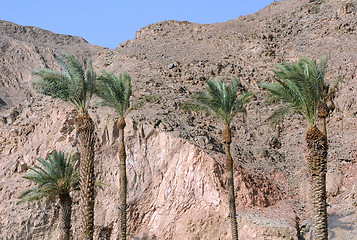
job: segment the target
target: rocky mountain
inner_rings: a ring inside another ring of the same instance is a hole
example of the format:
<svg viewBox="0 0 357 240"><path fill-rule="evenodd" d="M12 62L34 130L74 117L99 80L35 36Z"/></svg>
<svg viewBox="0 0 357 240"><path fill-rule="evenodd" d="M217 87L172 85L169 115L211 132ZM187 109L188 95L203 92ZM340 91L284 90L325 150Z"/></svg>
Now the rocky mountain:
<svg viewBox="0 0 357 240"><path fill-rule="evenodd" d="M272 80L273 75L270 69L282 61L294 61L303 56L317 59L324 55L328 55L327 81L343 78L335 100L336 108L328 120L329 155L327 176L330 239L357 239L355 212L357 204L356 143L357 107L356 101L357 91L357 1L307 0L284 0L270 4L259 12L222 23L210 24L197 24L188 22L166 21L146 26L138 31L134 40L123 42L114 50L88 44L83 38L55 34L38 28L21 26L0 20L0 191L0 239L56 239L58 204L42 202L16 205L18 194L31 183L21 178L27 167L33 165L37 157L43 157L53 149L77 152L73 120L75 112L65 103L35 94L30 85L31 69L42 67L58 68L53 57L60 52L71 52L81 59L91 59L98 73L103 69L117 73L126 69L132 77L134 94L133 101L144 95L155 95L157 100L131 112L128 119L127 136L128 161L129 233L132 239L230 239L226 194L223 156L220 133L221 124L211 117L182 111L179 106L195 91L203 90L207 79L229 79L236 77L240 79L242 87L254 92L256 97L248 106L247 117L239 116L233 123L233 138L232 149L236 167L235 176L237 195L239 234L242 239L309 239L310 231L307 170L304 154L305 124L298 115L293 115L273 130L264 121L275 107L264 105L264 94L256 83ZM98 189L95 208L96 239L115 239L118 220L118 174L115 120L115 113L108 109L99 109L92 104L91 113L96 122L98 139L96 159L96 172L98 180L106 184L105 189ZM77 211L72 218L75 238L79 228ZM78 206L78 196L75 195L75 212Z"/></svg>
<svg viewBox="0 0 357 240"><path fill-rule="evenodd" d="M31 79L31 72L33 68L38 68L45 67L56 68L53 59L55 53L70 52L88 58L104 48L90 45L82 38L65 35L61 35L37 28L26 26L20 26L10 22L4 21L0 21L0 30L1 34L0 41L0 47L1 51L0 60L1 65L0 74L0 109L12 107L32 96L29 83Z"/></svg>

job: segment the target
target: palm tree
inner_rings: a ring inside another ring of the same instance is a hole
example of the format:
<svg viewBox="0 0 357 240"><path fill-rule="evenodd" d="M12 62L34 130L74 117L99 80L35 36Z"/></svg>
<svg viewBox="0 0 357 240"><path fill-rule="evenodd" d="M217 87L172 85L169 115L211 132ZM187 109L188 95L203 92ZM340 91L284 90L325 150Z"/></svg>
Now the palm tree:
<svg viewBox="0 0 357 240"><path fill-rule="evenodd" d="M276 125L288 115L294 112L298 113L304 117L307 123L306 139L308 150L308 171L310 176L311 190L311 195L313 207L313 223L314 239L319 240L328 240L328 232L326 202L326 187L327 155L328 149L326 131L326 118L329 112L326 102L332 95L335 91L338 83L331 87L324 82L324 77L327 61L325 57L322 57L319 64L314 60L310 60L306 58L301 58L298 62L292 63L283 62L282 64L277 66L277 70L273 70L275 77L275 81L270 83L261 83L260 86L271 93L269 101L273 101L280 100L287 103L279 108L267 119L272 125ZM318 127L318 119L322 120L322 132Z"/></svg>
<svg viewBox="0 0 357 240"><path fill-rule="evenodd" d="M75 190L79 190L79 171L76 167L76 160L71 156L66 155L64 152L54 150L51 154L47 155L47 159L38 158L38 162L42 165L38 166L35 166L28 171L23 177L35 183L37 185L22 192L19 197L21 199L18 203L29 201L38 200L44 198L48 201L54 200L55 198L59 198L60 210L60 218L59 229L60 233L59 240L68 240L70 239L72 200L70 193Z"/></svg>
<svg viewBox="0 0 357 240"><path fill-rule="evenodd" d="M87 62L86 70L84 70L80 62L72 55L66 54L62 54L55 58L63 71L60 72L49 69L37 69L33 70L33 75L38 77L32 81L33 88L39 93L63 100L70 104L76 109L77 113L75 121L77 136L79 140L80 158L80 179L81 183L80 198L80 209L81 215L82 235L81 239L86 240L92 240L94 231L94 184L95 180L94 171L94 156L95 138L94 131L95 127L92 119L88 113L88 104L91 98L95 88L96 75L90 61Z"/></svg>
<svg viewBox="0 0 357 240"><path fill-rule="evenodd" d="M229 215L231 223L232 239L238 239L238 233L236 216L235 195L234 191L233 168L233 160L230 151L231 137L232 139L230 124L238 112L245 112L245 104L249 102L253 95L252 93L244 91L241 95L238 96L238 87L239 83L237 79L233 79L229 85L225 85L220 79L215 81L209 80L207 82L207 92L200 92L194 95L193 96L193 101L184 104L182 109L207 112L209 114L222 120L223 122L222 138L225 150L226 160L227 183L229 203Z"/></svg>
<svg viewBox="0 0 357 240"><path fill-rule="evenodd" d="M102 71L102 75L98 79L96 89L96 93L100 98L99 104L103 106L108 106L116 110L119 116L119 117L116 123L119 131L118 146L119 144L119 160L120 182L120 208L120 239L125 240L126 238L127 207L127 201L126 197L127 191L126 162L126 154L124 140L124 129L126 124L125 119L126 114L129 112L131 91L131 82L130 77L127 72L123 72L119 75L119 79L116 75Z"/></svg>

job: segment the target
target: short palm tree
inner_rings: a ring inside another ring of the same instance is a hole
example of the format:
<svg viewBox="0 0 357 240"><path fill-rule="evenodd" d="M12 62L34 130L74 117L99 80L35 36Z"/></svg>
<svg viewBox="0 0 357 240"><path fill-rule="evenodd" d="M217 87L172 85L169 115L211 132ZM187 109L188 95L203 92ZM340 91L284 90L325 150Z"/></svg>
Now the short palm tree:
<svg viewBox="0 0 357 240"><path fill-rule="evenodd" d="M77 134L80 146L80 179L81 183L80 200L80 206L82 229L82 240L92 240L94 231L94 184L95 180L94 171L94 157L95 137L94 132L95 128L94 123L88 112L88 104L91 98L95 88L96 76L90 61L87 62L86 71L79 61L73 55L63 54L55 58L63 71L60 72L49 69L37 69L33 70L33 75L38 77L32 81L33 88L39 93L63 100L73 106L78 113L75 122Z"/></svg>
<svg viewBox="0 0 357 240"><path fill-rule="evenodd" d="M59 228L60 233L59 240L69 240L71 233L71 222L72 200L70 193L75 190L79 190L79 171L76 167L76 162L72 156L67 155L63 152L54 150L52 153L48 155L46 160L41 158L37 159L41 166L35 166L28 171L23 177L35 183L36 186L23 191L19 197L21 199L19 203L36 200L44 198L48 201L54 200L55 198L59 198L60 209Z"/></svg>
<svg viewBox="0 0 357 240"><path fill-rule="evenodd" d="M193 101L184 104L182 109L207 112L209 114L222 120L223 124L222 138L224 146L226 159L227 184L229 203L229 215L231 223L232 239L238 239L238 232L236 216L235 195L234 189L233 168L233 160L230 151L231 137L232 139L230 125L233 119L237 114L239 112L245 112L245 104L248 103L253 96L253 93L245 91L238 95L239 82L237 79L233 79L229 85L225 85L223 81L219 80L207 80L207 92L200 92L193 95Z"/></svg>
<svg viewBox="0 0 357 240"><path fill-rule="evenodd" d="M306 140L309 152L308 155L308 164L311 186L311 195L313 207L313 223L314 239L319 240L327 240L328 236L328 232L326 202L326 183L327 161L327 155L328 149L326 131L326 124L325 120L329 113L326 101L330 99L331 95L337 88L338 80L334 86L330 87L324 82L324 76L327 63L326 58L322 58L319 64L314 60L310 60L306 58L301 58L298 62L292 63L283 63L277 66L277 70L273 70L275 77L275 81L270 83L262 83L259 85L270 93L270 101L280 100L286 103L272 114L267 120L276 125L288 115L294 112L298 113L304 117L307 123ZM318 127L318 119L322 120L322 131Z"/></svg>
<svg viewBox="0 0 357 240"><path fill-rule="evenodd" d="M119 75L119 79L116 75L102 71L102 75L98 77L96 89L96 94L100 99L99 104L103 106L108 106L114 109L118 113L119 117L116 123L119 131L118 146L119 144L119 155L120 189L120 208L120 239L125 240L127 231L126 228L127 216L126 212L127 208L127 201L126 197L127 191L126 162L126 154L124 140L124 129L126 124L125 119L126 114L130 111L131 82L130 77L127 72L123 72Z"/></svg>

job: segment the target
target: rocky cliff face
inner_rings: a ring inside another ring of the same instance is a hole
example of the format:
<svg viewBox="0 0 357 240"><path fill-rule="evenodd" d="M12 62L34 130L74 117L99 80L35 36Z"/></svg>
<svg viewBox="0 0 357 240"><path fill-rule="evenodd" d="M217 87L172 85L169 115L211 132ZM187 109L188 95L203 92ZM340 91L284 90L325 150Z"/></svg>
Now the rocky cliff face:
<svg viewBox="0 0 357 240"><path fill-rule="evenodd" d="M177 138L152 126L143 124L129 118L126 134L127 138L128 164L129 229L131 235L162 239L179 239L185 237L196 239L215 239L227 237L227 207L224 183L223 158L222 154L209 154L186 140ZM3 135L5 144L4 154L14 159L11 164L4 158L1 164L1 188L3 193L1 197L1 214L0 222L3 236L7 236L11 239L50 239L55 237L56 217L58 217L58 205L38 203L16 206L17 196L20 190L31 185L20 177L28 166L32 166L36 157L45 155L51 147L76 152L75 131L73 127L74 112L67 108L58 107L56 101L46 106L33 104L18 110L21 112L11 124L11 130ZM118 198L118 162L116 140L114 133L114 118L110 112L93 111L92 115L96 121L99 130L96 163L97 180L106 184L103 190L98 189L96 204L96 216L95 221L99 236L113 227L113 240L116 233ZM265 207L273 205L282 198L282 194L275 185L266 176L249 174L244 168L237 166L235 175L239 202L242 207L260 206ZM79 228L76 213L74 219L74 230ZM5 148L12 145L11 149ZM21 226L21 232L17 226Z"/></svg>
<svg viewBox="0 0 357 240"><path fill-rule="evenodd" d="M178 106L193 92L204 88L205 80L213 78L229 79L238 76L243 87L255 93L256 99L249 104L247 117L239 116L233 124L233 152L236 168L237 204L239 211L239 233L242 239L309 239L309 215L307 170L304 158L304 121L294 114L276 129L269 128L264 121L274 108L263 105L264 95L257 86L258 82L271 80L273 75L269 69L279 62L296 60L301 56L316 58L326 55L330 58L326 76L327 82L341 76L343 81L336 97L336 109L328 120L329 154L328 190L330 239L357 239L357 233L354 214L357 200L356 149L355 131L357 122L356 88L357 54L357 1L321 1L287 0L272 3L261 11L223 23L204 25L185 22L165 21L139 29L134 40L123 42L114 50L89 45L82 38L60 35L32 27L24 27L0 20L0 115L0 191L0 239L55 239L58 213L58 203L36 203L16 205L18 194L30 184L21 177L28 166L34 165L36 157L44 157L48 151L55 149L76 152L75 131L73 127L74 112L64 103L37 95L30 89L31 69L41 67L57 68L53 60L53 55L62 51L73 53L82 59L91 58L98 72L102 69L115 72L127 70L132 77L135 99L145 94L159 95L160 99L130 113L126 130L128 155L129 197L129 232L133 239L229 239L224 173L223 169L220 124L210 117L181 111ZM115 119L115 113L107 109L92 108L91 113L97 124L98 142L96 160L97 179L108 185L97 191L95 224L97 239L115 239L117 222L118 176ZM74 237L79 230L78 216L74 213ZM78 197L74 194L76 210Z"/></svg>

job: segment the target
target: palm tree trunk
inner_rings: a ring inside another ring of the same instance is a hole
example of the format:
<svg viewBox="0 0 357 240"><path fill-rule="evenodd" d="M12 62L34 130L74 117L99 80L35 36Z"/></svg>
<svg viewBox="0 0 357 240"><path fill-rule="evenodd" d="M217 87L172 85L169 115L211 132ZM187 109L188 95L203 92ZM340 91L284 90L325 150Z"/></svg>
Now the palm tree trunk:
<svg viewBox="0 0 357 240"><path fill-rule="evenodd" d="M326 136L327 138L327 132L326 123L326 119L324 116L323 118L319 118L319 119L321 126L322 130L322 134Z"/></svg>
<svg viewBox="0 0 357 240"><path fill-rule="evenodd" d="M310 191L312 202L313 211L312 216L313 234L315 240L327 240L328 238L327 208L326 207L326 183L327 161L327 152L328 148L326 135L324 135L315 125L307 130L306 136L306 140L309 152L307 157L308 163L308 168L310 177L311 189Z"/></svg>
<svg viewBox="0 0 357 240"><path fill-rule="evenodd" d="M233 171L233 160L231 156L230 150L231 138L231 130L229 126L225 125L222 134L225 151L226 159L226 167L227 181L227 185L229 204L229 216L231 223L232 240L238 240L238 232L236 215L235 198L234 186Z"/></svg>
<svg viewBox="0 0 357 240"><path fill-rule="evenodd" d="M60 219L59 230L60 233L59 240L70 240L71 219L72 204L72 200L69 194L63 194L59 196L60 203L59 201L60 206L59 221Z"/></svg>
<svg viewBox="0 0 357 240"><path fill-rule="evenodd" d="M118 121L117 122L117 126L119 130L119 156L120 164L119 162L120 180L120 232L119 237L120 235L120 240L126 240L126 235L127 229L126 225L127 219L127 201L126 197L127 189L126 165L126 154L124 140L124 130L126 123L125 124L125 119L123 117L119 117Z"/></svg>
<svg viewBox="0 0 357 240"><path fill-rule="evenodd" d="M326 125L326 118L328 117L329 113L329 108L325 100L320 100L317 106L317 115L319 119L320 125L322 128L322 133L326 136L327 136Z"/></svg>
<svg viewBox="0 0 357 240"><path fill-rule="evenodd" d="M94 184L95 180L94 171L94 153L95 141L94 130L95 128L94 123L88 113L78 115L75 121L77 131L77 135L79 139L80 149L80 180L81 184L79 205L80 209L81 217L82 235L81 240L92 240L94 232Z"/></svg>

